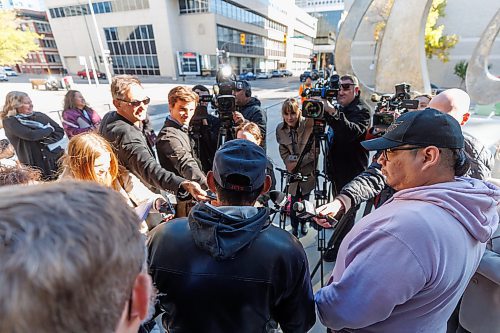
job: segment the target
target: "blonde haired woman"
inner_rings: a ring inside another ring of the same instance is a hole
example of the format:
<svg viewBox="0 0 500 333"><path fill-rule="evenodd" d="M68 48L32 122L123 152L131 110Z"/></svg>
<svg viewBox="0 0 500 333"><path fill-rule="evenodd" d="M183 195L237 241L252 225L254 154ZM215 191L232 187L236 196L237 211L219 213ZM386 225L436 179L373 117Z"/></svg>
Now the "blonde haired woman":
<svg viewBox="0 0 500 333"><path fill-rule="evenodd" d="M63 170L60 179L69 178L92 181L113 189L121 193L129 206L134 207L138 213L143 212L141 218L145 220L149 206L152 212L158 212L162 204L166 204L166 200L160 195L155 194L142 184L139 179L129 172L124 167L119 166L117 158L112 149L111 145L102 137L95 133L85 133L74 136L69 142L66 155L62 159L62 166Z"/></svg>
<svg viewBox="0 0 500 333"><path fill-rule="evenodd" d="M40 169L44 181L57 178L58 161L64 152L60 145L60 142L64 135L64 131L58 124L45 114L40 112L34 112L32 101L26 93L17 91L12 91L7 94L4 106L0 116L2 120L6 135L12 145L13 145L19 160L22 163Z"/></svg>
<svg viewBox="0 0 500 333"><path fill-rule="evenodd" d="M311 134L313 129L313 120L309 118L304 118L300 109L298 101L293 98L286 99L282 106L282 112L283 122L279 124L276 129L276 138L279 145L279 151L288 172L293 172ZM308 200L310 194L315 186L315 181L314 172L319 152L314 148L305 154L301 164L295 172L299 173L303 176L308 176L307 181L295 182L288 185L288 193L291 194L291 205L301 200ZM290 220L291 220L292 232L297 238L299 234L298 229L299 221L296 215L295 211L291 210ZM302 235L306 235L308 231L308 226L302 219L301 224L301 231Z"/></svg>

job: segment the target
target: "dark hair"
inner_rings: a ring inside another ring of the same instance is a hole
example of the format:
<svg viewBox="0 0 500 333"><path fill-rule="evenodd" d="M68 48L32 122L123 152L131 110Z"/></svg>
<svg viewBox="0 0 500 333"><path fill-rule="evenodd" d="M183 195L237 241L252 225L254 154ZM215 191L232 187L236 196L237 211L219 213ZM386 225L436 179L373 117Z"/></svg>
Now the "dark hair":
<svg viewBox="0 0 500 333"><path fill-rule="evenodd" d="M216 190L219 201L230 206L240 206L253 205L261 193L264 186L264 184L258 188L250 192L230 190L224 188L215 181ZM248 178L241 175L234 174L227 177L227 181L233 184L245 186L251 185L248 182Z"/></svg>
<svg viewBox="0 0 500 333"><path fill-rule="evenodd" d="M459 177L467 174L470 169L471 165L470 160L463 148L459 149L444 149L443 148L439 149L443 152L443 160L446 165L454 170L455 176Z"/></svg>
<svg viewBox="0 0 500 333"><path fill-rule="evenodd" d="M206 87L203 85L196 85L191 88L193 92L194 91L196 90L203 91L210 93L210 90Z"/></svg>
<svg viewBox="0 0 500 333"><path fill-rule="evenodd" d="M5 166L0 166L0 186L14 185L27 184L31 184L41 180L42 174L40 170L32 167L21 165L9 167Z"/></svg>

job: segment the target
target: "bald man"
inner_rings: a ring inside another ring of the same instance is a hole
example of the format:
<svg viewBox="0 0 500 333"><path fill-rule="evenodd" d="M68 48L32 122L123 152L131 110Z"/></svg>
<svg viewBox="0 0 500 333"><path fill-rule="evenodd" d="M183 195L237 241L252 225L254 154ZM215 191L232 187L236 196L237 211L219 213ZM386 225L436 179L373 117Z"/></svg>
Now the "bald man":
<svg viewBox="0 0 500 333"><path fill-rule="evenodd" d="M375 203L377 208L390 198L391 198L395 191L386 184L386 180L380 169L381 167L375 160L369 167L350 182L343 187L339 194L333 201L318 208L318 214L334 216L338 219L351 208L365 201L378 197ZM468 120L470 116L469 110L470 104L470 97L465 91L458 89L449 89L442 92L436 96L429 102L428 107L450 115L454 118L463 126ZM470 161L471 166L470 170L465 174L468 177L485 180L490 178L494 162L493 156L488 149L475 138L467 133L463 133L465 141L465 152ZM325 261L335 261L338 247L328 249L325 253L323 257ZM330 226L326 225L324 227L328 228ZM332 243L327 246L331 247Z"/></svg>

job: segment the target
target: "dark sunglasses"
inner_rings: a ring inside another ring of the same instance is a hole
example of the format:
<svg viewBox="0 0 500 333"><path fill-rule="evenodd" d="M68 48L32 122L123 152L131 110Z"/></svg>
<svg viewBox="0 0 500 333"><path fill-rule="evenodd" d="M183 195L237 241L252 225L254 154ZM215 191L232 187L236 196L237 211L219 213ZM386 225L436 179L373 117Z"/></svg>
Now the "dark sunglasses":
<svg viewBox="0 0 500 333"><path fill-rule="evenodd" d="M415 147L399 147L386 149L382 151L382 154L385 160L388 161L389 161L388 156L388 152L401 151L408 151L421 149L426 147L417 146Z"/></svg>
<svg viewBox="0 0 500 333"><path fill-rule="evenodd" d="M351 86L354 86L354 84L346 83L342 83L344 84L340 84L341 89L344 90L349 90Z"/></svg>
<svg viewBox="0 0 500 333"><path fill-rule="evenodd" d="M142 104L147 105L150 103L150 98L148 97L147 96L144 100L140 101L134 100L136 101L129 101L121 99L116 99L118 100L126 103L134 107L138 107Z"/></svg>

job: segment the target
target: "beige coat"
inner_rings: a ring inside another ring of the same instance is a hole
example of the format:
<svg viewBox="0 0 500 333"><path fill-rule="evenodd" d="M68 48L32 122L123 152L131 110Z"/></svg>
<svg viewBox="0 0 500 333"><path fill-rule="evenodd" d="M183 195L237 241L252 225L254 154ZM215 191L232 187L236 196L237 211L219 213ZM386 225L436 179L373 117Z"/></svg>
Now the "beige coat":
<svg viewBox="0 0 500 333"><path fill-rule="evenodd" d="M276 131L276 138L279 145L279 151L287 170L292 171L296 164L296 161L302 152L313 129L313 119L301 117L299 120L299 125L296 131L296 138L292 131L284 121L278 125ZM314 144L308 153L307 151L301 164L299 172L304 176L308 176L308 180L304 182L297 182L290 184L288 191L289 194L296 195L298 186L300 187L302 194L309 194L315 187L314 173L315 168L315 164L319 155L319 149L315 149ZM292 141L292 137L294 137L293 143Z"/></svg>

